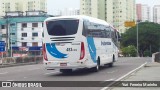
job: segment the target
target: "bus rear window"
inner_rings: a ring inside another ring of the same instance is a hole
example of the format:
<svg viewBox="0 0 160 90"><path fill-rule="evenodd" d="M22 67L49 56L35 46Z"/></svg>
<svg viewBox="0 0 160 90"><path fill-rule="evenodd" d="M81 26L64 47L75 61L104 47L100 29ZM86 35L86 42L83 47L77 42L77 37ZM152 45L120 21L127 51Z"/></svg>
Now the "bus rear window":
<svg viewBox="0 0 160 90"><path fill-rule="evenodd" d="M47 30L49 35L57 36L72 35L76 34L78 29L79 21L80 20L57 20L53 21L49 21L45 24L47 24L46 27L47 25Z"/></svg>

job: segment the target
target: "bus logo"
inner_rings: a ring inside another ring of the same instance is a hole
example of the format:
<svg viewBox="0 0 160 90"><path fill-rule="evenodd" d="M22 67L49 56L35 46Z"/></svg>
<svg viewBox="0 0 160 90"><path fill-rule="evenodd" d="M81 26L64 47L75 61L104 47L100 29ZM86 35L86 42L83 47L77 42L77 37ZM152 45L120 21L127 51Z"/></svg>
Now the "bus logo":
<svg viewBox="0 0 160 90"><path fill-rule="evenodd" d="M111 45L111 42L105 42L101 41L101 45L103 46L107 45Z"/></svg>

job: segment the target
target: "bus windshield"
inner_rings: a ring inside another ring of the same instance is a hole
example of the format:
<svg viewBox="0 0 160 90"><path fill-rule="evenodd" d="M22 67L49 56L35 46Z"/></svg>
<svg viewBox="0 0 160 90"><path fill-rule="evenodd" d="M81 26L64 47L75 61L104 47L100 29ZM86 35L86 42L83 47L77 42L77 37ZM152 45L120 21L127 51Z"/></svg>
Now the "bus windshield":
<svg viewBox="0 0 160 90"><path fill-rule="evenodd" d="M49 35L57 36L72 35L76 34L78 29L79 21L78 19L73 19L75 20L61 20L49 21L45 24L47 24L46 27L47 25L47 30Z"/></svg>

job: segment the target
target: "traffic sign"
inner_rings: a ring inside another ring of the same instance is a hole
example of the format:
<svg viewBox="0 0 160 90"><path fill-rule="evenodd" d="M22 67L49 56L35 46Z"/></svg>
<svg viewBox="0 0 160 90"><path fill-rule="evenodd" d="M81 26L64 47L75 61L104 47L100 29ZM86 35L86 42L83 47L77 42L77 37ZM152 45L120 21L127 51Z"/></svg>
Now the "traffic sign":
<svg viewBox="0 0 160 90"><path fill-rule="evenodd" d="M4 41L0 41L0 46L5 46L5 42Z"/></svg>
<svg viewBox="0 0 160 90"><path fill-rule="evenodd" d="M5 42L4 41L0 41L0 52L4 52L5 50Z"/></svg>
<svg viewBox="0 0 160 90"><path fill-rule="evenodd" d="M126 21L125 23L125 27L132 27L136 26L136 25L135 21Z"/></svg>

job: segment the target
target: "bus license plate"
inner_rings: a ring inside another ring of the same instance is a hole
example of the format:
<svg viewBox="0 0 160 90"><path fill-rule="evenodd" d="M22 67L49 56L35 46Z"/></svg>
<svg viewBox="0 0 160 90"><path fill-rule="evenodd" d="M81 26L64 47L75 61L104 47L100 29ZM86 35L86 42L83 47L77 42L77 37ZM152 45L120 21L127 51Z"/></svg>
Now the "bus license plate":
<svg viewBox="0 0 160 90"><path fill-rule="evenodd" d="M67 66L67 63L60 63L60 66Z"/></svg>

